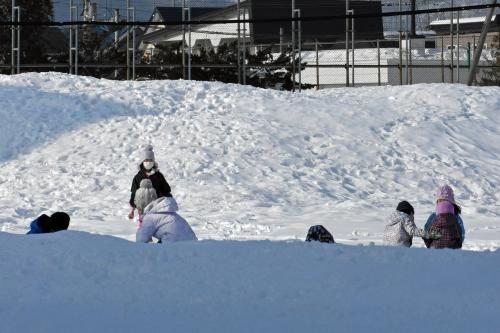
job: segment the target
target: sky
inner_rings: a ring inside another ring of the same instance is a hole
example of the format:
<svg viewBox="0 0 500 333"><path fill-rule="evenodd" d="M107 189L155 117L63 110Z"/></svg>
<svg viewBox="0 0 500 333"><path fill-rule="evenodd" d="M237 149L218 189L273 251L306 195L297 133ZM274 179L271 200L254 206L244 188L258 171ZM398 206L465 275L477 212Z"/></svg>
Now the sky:
<svg viewBox="0 0 500 333"><path fill-rule="evenodd" d="M147 20L153 11L155 6L173 6L171 5L179 6L183 3L181 0L130 0L132 6L136 7L136 17L140 20ZM98 2L98 14L100 19L109 18L113 12L113 8L120 8L124 16L125 14L126 0L95 0L91 2ZM59 21L62 20L67 20L69 17L69 0L53 0L55 19ZM192 6L203 6L207 7L225 5L235 3L236 0L191 0ZM81 5L82 1L77 0Z"/></svg>

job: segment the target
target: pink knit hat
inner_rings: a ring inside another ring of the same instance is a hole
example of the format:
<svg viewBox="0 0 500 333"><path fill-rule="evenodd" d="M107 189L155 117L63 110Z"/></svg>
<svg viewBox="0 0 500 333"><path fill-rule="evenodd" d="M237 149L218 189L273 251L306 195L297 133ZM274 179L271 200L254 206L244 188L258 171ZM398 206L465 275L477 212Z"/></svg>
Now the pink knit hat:
<svg viewBox="0 0 500 333"><path fill-rule="evenodd" d="M446 185L439 187L436 194L436 200L445 200L451 203L451 204L455 204L454 194L453 190L450 186Z"/></svg>
<svg viewBox="0 0 500 333"><path fill-rule="evenodd" d="M442 201L438 203L436 207L436 214L445 214L447 213L454 214L455 212L454 206L449 202L447 201Z"/></svg>

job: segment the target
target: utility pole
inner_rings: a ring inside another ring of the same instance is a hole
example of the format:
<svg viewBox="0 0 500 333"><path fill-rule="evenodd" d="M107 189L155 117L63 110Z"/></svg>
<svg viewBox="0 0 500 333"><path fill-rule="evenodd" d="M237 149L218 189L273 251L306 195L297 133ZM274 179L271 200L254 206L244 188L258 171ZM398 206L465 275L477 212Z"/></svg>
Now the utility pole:
<svg viewBox="0 0 500 333"><path fill-rule="evenodd" d="M467 85L471 86L473 82L476 75L476 71L482 52L483 47L491 22L492 17L495 10L495 6L498 0L492 0L492 6L487 14L486 18L479 40L478 45L475 51L473 62L469 73Z"/></svg>

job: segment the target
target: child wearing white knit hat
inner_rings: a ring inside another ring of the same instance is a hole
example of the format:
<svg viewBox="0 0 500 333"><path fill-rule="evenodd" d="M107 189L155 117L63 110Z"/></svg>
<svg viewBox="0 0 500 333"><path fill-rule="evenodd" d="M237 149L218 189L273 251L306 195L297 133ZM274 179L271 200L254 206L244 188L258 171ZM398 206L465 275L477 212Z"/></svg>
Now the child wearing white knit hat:
<svg viewBox="0 0 500 333"><path fill-rule="evenodd" d="M156 191L153 187L151 180L147 179L142 179L139 187L136 191L134 201L136 207L138 211L139 217L139 228L142 224L143 212L147 205L153 201L157 199L157 195Z"/></svg>

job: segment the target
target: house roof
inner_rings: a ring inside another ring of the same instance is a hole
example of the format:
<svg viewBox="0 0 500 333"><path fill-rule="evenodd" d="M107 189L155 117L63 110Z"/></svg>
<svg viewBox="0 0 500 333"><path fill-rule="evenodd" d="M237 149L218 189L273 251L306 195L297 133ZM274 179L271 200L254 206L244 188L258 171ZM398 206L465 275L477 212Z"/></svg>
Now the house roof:
<svg viewBox="0 0 500 333"><path fill-rule="evenodd" d="M199 16L194 16L194 13L192 11L192 20L206 21L215 20L221 19L224 15L232 14L236 12L237 5L233 5L222 8L203 8L206 9L212 9ZM143 40L147 42L155 39L160 36L167 39L177 35L181 34L179 27L168 27L167 27L144 35ZM199 29L210 24L201 24L195 26ZM182 16L177 20L170 20L178 22L182 21ZM246 1L241 3L241 7L246 6Z"/></svg>
<svg viewBox="0 0 500 333"><path fill-rule="evenodd" d="M460 25L464 24L475 23L483 23L486 21L486 17L485 18L484 16L480 17L460 18ZM450 24L450 19L447 19L443 20L437 20L433 21L428 25L432 26L441 25L445 25L449 26ZM493 15L491 21L491 22L495 22L496 18L497 15ZM456 17L453 21L453 24L457 24L458 21Z"/></svg>
<svg viewBox="0 0 500 333"><path fill-rule="evenodd" d="M460 18L459 25L461 33L480 33L486 20L485 16L480 17ZM433 21L429 24L429 28L439 34L449 34L450 26L450 19L445 20L439 20ZM489 32L500 32L500 15L493 15L492 18L489 30ZM453 23L454 27L458 24L458 20L454 18Z"/></svg>
<svg viewBox="0 0 500 333"><path fill-rule="evenodd" d="M157 12L160 16L161 20L167 22L178 22L182 21L182 7L156 7L154 12L150 20L151 21ZM209 7L211 8L203 7L191 7L191 19L197 18L211 12L222 9L219 7Z"/></svg>

